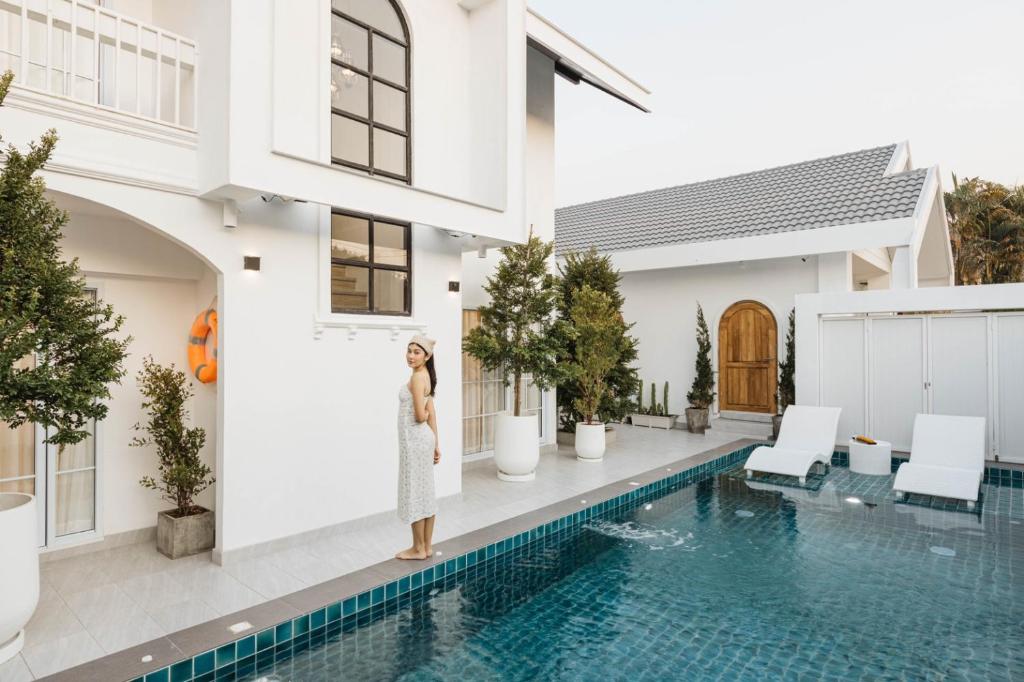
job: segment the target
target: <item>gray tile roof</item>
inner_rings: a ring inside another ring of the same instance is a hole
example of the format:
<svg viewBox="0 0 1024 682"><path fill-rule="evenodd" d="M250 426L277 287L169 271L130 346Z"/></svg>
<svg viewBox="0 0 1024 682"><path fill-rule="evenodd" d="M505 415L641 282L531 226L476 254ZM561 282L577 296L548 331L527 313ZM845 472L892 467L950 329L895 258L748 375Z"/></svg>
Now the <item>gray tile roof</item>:
<svg viewBox="0 0 1024 682"><path fill-rule="evenodd" d="M557 253L595 247L601 252L738 238L911 216L924 184L927 168L883 175L897 145L890 145L755 172L564 207L555 211L555 234Z"/></svg>

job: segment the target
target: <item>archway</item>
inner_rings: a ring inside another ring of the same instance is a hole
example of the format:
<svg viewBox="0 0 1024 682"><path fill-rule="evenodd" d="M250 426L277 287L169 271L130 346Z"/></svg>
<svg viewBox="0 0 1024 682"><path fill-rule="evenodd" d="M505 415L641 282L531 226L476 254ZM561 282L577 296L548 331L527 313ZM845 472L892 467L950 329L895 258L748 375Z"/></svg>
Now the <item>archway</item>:
<svg viewBox="0 0 1024 682"><path fill-rule="evenodd" d="M776 410L777 362L777 326L775 318L771 311L761 303L747 300L738 302L729 307L720 320L718 337L719 351L719 411L735 411L774 414Z"/></svg>

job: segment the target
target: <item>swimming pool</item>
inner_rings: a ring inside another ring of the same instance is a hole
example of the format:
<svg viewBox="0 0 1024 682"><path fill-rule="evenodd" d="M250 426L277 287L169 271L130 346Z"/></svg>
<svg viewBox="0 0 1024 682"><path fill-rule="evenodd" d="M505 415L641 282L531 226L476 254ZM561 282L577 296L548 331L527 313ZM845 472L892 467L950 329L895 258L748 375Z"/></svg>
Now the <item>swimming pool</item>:
<svg viewBox="0 0 1024 682"><path fill-rule="evenodd" d="M970 514L892 503L871 495L861 480L839 466L817 491L761 485L757 490L719 470L743 459L741 452L695 474L685 474L610 502L506 546L506 551L477 553L440 571L426 587L414 578L368 604L325 609L283 632L257 635L245 652L232 650L236 664L222 668L216 651L217 679L311 680L717 679L1024 679L1024 603L1024 527L1019 514ZM1007 486L1005 494L1021 496L1022 490Z"/></svg>

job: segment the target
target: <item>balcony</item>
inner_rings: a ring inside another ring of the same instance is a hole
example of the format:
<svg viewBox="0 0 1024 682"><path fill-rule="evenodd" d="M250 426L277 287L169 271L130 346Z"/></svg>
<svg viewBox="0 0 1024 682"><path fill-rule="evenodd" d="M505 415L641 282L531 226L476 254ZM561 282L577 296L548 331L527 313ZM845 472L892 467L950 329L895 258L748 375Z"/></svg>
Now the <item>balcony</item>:
<svg viewBox="0 0 1024 682"><path fill-rule="evenodd" d="M140 124L153 123L194 134L197 118L197 47L195 41L99 6L87 0L0 0L0 70L9 69L15 73L15 83L29 95L45 95L51 105L87 106L98 112L117 112L114 117L123 119L122 115Z"/></svg>

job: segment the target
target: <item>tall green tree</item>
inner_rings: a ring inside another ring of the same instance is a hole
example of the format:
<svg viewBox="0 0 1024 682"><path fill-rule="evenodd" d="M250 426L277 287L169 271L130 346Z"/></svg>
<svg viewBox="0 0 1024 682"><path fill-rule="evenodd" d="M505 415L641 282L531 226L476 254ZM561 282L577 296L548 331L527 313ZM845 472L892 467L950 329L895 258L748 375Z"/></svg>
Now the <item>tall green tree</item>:
<svg viewBox="0 0 1024 682"><path fill-rule="evenodd" d="M953 253L956 284L986 284L1024 281L1024 186L1009 188L998 183L972 178L961 181L953 175L954 189L944 195L950 233L951 248Z"/></svg>
<svg viewBox="0 0 1024 682"><path fill-rule="evenodd" d="M501 369L507 386L512 381L514 393L513 415L520 416L522 408L522 377L528 374L536 386L543 390L549 388L560 376L558 341L564 322L555 318L558 290L557 278L549 271L548 262L553 252L554 244L545 242L533 234L532 228L527 242L501 248L503 257L492 276L488 278L484 287L492 302L479 308L480 326L470 331L463 343L464 350L479 360L486 370Z"/></svg>
<svg viewBox="0 0 1024 682"><path fill-rule="evenodd" d="M701 306L698 302L697 313L697 326L696 337L698 345L698 350L695 363L695 376L690 390L687 395L690 406L694 408L705 409L711 406L715 395L714 386L714 379L710 354L711 350L710 335Z"/></svg>
<svg viewBox="0 0 1024 682"><path fill-rule="evenodd" d="M566 361L567 371L579 393L574 403L574 408L581 416L585 423L595 423L599 408L605 395L608 391L607 378L619 359L626 325L617 314L610 296L585 284L575 294L571 314L575 351L575 357Z"/></svg>
<svg viewBox="0 0 1024 682"><path fill-rule="evenodd" d="M89 297L76 260L64 261L58 244L68 215L46 198L44 181L35 175L49 159L57 141L56 131L49 130L25 152L6 144L6 162L0 173L0 419L13 429L31 421L48 429L48 442L62 446L79 442L89 435L90 421L103 419L108 412L103 400L110 397L108 386L124 376L122 365L130 339L115 338L124 321L110 306ZM0 79L0 106L7 93L14 75L8 70Z"/></svg>
<svg viewBox="0 0 1024 682"><path fill-rule="evenodd" d="M609 256L599 256L596 249L568 254L558 269L561 277L558 307L559 318L571 323L571 313L577 294L586 285L608 297L621 334L615 341L620 355L606 377L606 388L596 412L602 421L620 421L634 409L634 395L640 382L633 364L638 357L637 340L628 333L633 324L624 324L622 314L624 298L619 290L621 274L613 267ZM566 378L558 384L557 398L562 431L572 431L583 416L575 406L581 392L578 382L571 378ZM577 359L575 341L570 334L559 338L562 355L571 362Z"/></svg>
<svg viewBox="0 0 1024 682"><path fill-rule="evenodd" d="M787 406L795 403L795 307L788 316L788 327L785 342L785 359L779 363L779 375L777 395L777 413L783 414Z"/></svg>

